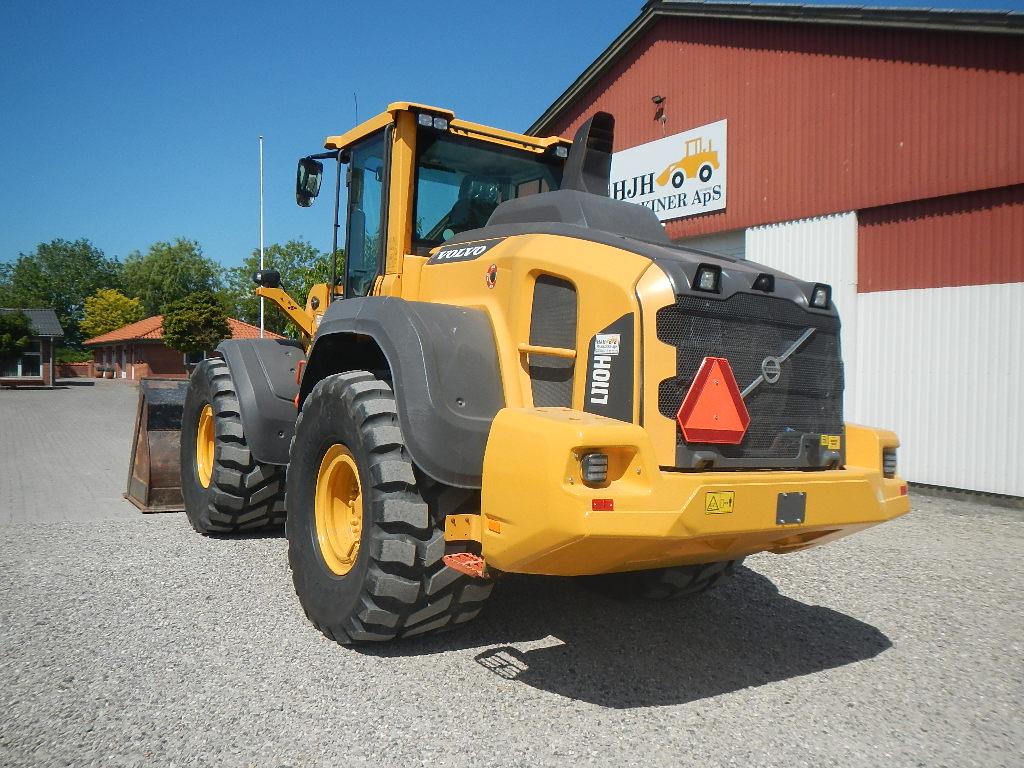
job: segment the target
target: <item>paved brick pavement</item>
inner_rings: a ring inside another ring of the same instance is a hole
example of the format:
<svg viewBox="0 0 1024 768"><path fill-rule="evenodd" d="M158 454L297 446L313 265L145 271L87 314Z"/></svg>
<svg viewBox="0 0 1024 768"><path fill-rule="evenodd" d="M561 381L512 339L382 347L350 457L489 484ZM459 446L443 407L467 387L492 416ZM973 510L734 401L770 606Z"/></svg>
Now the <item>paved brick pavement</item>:
<svg viewBox="0 0 1024 768"><path fill-rule="evenodd" d="M0 390L0 524L33 521L37 522L121 519L138 514L137 509L121 497L125 488L138 390L133 382L88 379L61 384L60 388Z"/></svg>

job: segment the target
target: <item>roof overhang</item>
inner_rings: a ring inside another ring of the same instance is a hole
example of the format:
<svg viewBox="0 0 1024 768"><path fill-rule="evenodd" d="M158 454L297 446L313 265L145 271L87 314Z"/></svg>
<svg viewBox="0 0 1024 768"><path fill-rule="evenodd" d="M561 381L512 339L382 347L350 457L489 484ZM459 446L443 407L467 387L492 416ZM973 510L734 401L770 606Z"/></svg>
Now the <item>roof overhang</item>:
<svg viewBox="0 0 1024 768"><path fill-rule="evenodd" d="M645 32L660 18L685 18L718 19L914 29L993 34L1024 34L1024 14L1010 11L968 11L949 9L872 7L839 5L825 6L777 3L703 2L691 0L649 0L643 7L639 15L527 130L528 134L539 135L549 133L553 122L598 78Z"/></svg>

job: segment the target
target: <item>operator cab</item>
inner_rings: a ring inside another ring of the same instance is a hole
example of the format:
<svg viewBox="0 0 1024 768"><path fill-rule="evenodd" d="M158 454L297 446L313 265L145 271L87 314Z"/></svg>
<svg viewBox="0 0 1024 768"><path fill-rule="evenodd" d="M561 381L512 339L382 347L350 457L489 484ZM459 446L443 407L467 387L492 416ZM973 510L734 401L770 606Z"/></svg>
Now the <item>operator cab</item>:
<svg viewBox="0 0 1024 768"><path fill-rule="evenodd" d="M319 160L333 159L348 164L344 179L348 190L347 225L344 237L345 269L341 282L345 298L370 295L378 278L390 270L396 253L426 256L431 250L462 233L483 227L500 203L560 189L569 145L563 139L527 137L456 119L452 113L431 107L401 102L390 105L387 111L343 135L327 138L326 147L335 150L300 159L296 182L297 204L308 207L319 192L323 167ZM340 195L340 168L336 183L336 206ZM336 213L335 234L341 234Z"/></svg>

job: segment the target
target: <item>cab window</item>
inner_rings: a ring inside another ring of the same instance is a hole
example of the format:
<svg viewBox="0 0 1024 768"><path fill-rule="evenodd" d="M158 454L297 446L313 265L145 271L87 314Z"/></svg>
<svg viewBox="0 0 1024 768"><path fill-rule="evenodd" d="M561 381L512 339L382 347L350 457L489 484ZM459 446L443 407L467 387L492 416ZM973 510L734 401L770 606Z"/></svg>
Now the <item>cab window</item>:
<svg viewBox="0 0 1024 768"><path fill-rule="evenodd" d="M559 188L563 160L553 157L479 141L473 141L441 131L421 128L417 137L417 154L413 243L415 252L423 254L459 233L484 226L491 213L502 201Z"/></svg>
<svg viewBox="0 0 1024 768"><path fill-rule="evenodd" d="M345 297L367 296L380 269L380 259L384 246L384 235L382 231L382 207L385 159L385 143L383 133L379 133L355 145L351 152L348 186L348 227L346 246Z"/></svg>

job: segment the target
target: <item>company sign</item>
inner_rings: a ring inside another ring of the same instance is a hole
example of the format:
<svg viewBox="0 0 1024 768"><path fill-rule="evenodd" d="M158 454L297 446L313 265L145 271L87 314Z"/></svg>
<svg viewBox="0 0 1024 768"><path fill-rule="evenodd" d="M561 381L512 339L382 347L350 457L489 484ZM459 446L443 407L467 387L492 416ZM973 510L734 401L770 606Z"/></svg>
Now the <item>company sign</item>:
<svg viewBox="0 0 1024 768"><path fill-rule="evenodd" d="M662 221L680 218L724 209L726 205L726 174L727 120L723 120L615 153L612 158L610 192L612 198L640 204L652 209Z"/></svg>

